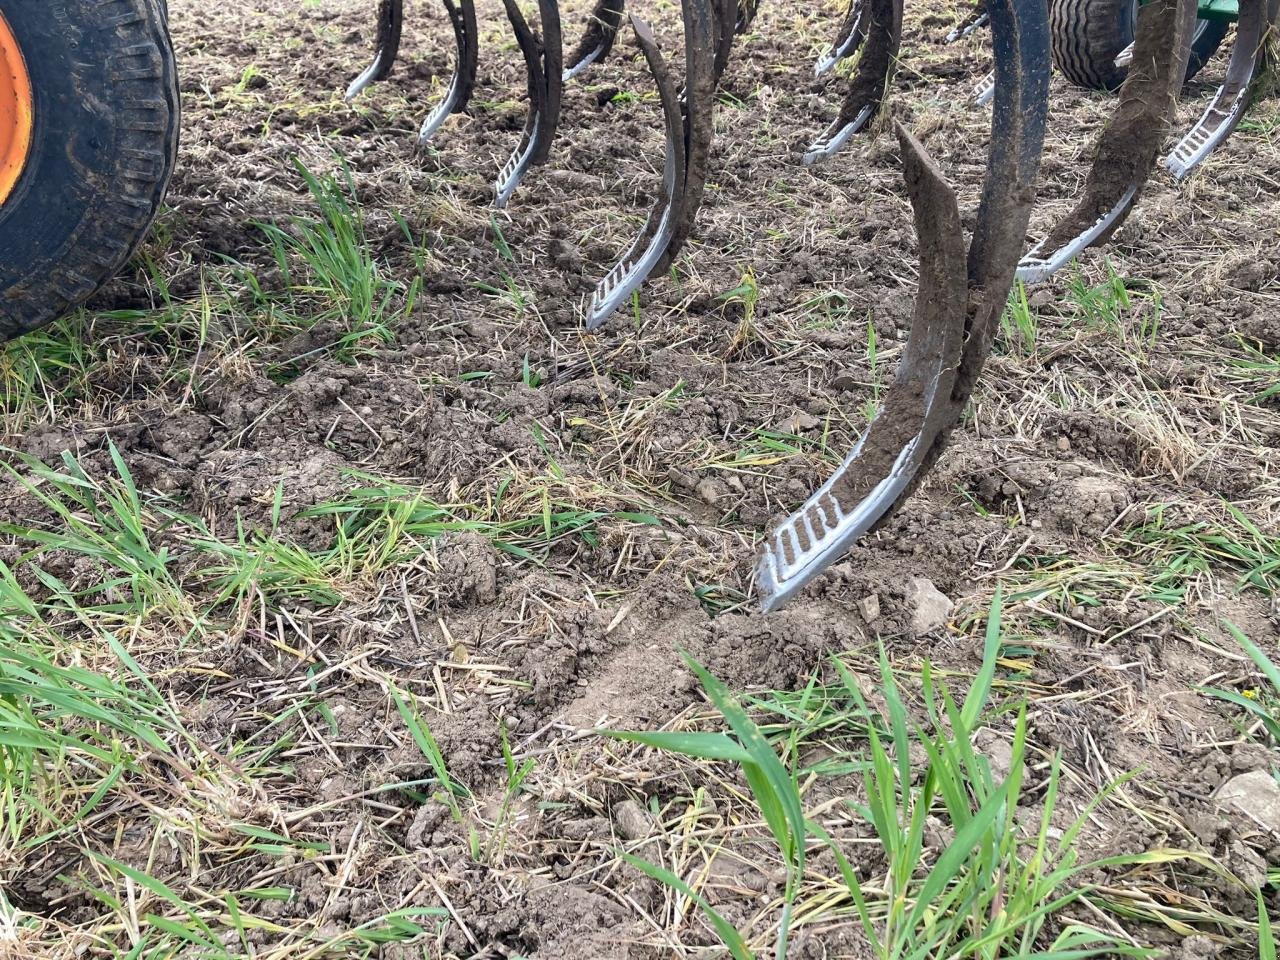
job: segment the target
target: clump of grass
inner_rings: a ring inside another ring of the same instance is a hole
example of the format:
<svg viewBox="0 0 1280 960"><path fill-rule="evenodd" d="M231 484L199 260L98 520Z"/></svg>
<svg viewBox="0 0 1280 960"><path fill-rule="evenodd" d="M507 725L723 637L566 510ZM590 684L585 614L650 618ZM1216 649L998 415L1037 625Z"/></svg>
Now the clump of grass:
<svg viewBox="0 0 1280 960"><path fill-rule="evenodd" d="M1029 304L1025 283L1019 280L1010 295L1008 304L1002 315L1002 332L1004 340L1025 355L1034 354L1038 330L1038 319Z"/></svg>
<svg viewBox="0 0 1280 960"><path fill-rule="evenodd" d="M758 328L756 319L757 309L761 295L759 284L753 268L749 266L744 272L738 286L722 294L718 298L721 302L734 307L740 312L738 323L725 354L730 357L759 343L770 345L766 334Z"/></svg>
<svg viewBox="0 0 1280 960"><path fill-rule="evenodd" d="M1260 647L1232 622L1225 621L1224 626L1247 654L1267 682L1268 686L1254 687L1239 691L1216 688L1202 688L1205 693L1234 704L1244 709L1249 717L1261 724L1262 728L1275 744L1280 745L1280 670Z"/></svg>
<svg viewBox="0 0 1280 960"><path fill-rule="evenodd" d="M1155 571L1151 588L1162 595L1185 596L1186 591L1202 578L1214 579L1224 570L1236 573L1236 590L1255 589L1271 593L1280 587L1280 538L1266 531L1234 504L1223 501L1219 518L1179 522L1176 508L1168 504L1155 504L1149 510L1146 522L1128 533L1122 542L1135 549L1140 558Z"/></svg>
<svg viewBox="0 0 1280 960"><path fill-rule="evenodd" d="M295 217L287 229L276 224L259 224L271 245L278 267L288 289L313 299L318 309L317 318L335 314L345 322L348 331L339 345L338 356L348 356L364 340L370 338L389 343L393 338L391 327L399 317L411 313L422 282L419 277L407 290L385 276L366 238L363 215L349 171L344 185L333 176L317 176L295 158L295 165L319 211L319 218ZM296 277L295 266L301 265L304 276Z"/></svg>
<svg viewBox="0 0 1280 960"><path fill-rule="evenodd" d="M93 478L69 451L62 454L62 469L54 469L31 457L20 457L26 476L7 463L3 468L47 510L53 521L39 524L0 523L0 531L36 547L24 560L58 550L88 558L102 570L101 580L77 594L75 606L86 605L116 617L143 620L158 614L171 618L175 623L189 625L197 619L190 599L174 575L170 550L163 542L164 531L184 521L178 514L142 497L129 470L114 443L107 444L115 475L104 478ZM67 589L42 571L36 573L54 591Z"/></svg>
<svg viewBox="0 0 1280 960"><path fill-rule="evenodd" d="M1081 864L1073 844L1104 793L1097 796L1057 839L1051 829L1061 782L1061 758L1052 758L1037 823L1026 821L1020 813L1026 800L1027 723L1025 706L1018 709L1009 776L997 781L988 759L973 748L973 736L989 706L1001 644L1001 603L998 597L988 619L983 665L961 703L926 664L921 678L929 726L913 722L906 710L895 673L881 649L879 691L889 710L884 718L867 706L857 680L839 660L835 664L846 697L856 708L858 734L867 736L869 753L861 773L867 801L854 809L870 826L886 862L884 876L873 883L860 880L844 849L822 826L806 817L799 781L735 697L699 664L688 661L731 733L612 732L610 736L693 757L737 764L787 868L782 910L771 936L774 956L784 959L805 875L809 843L830 849L838 862L845 893L880 960L905 958L1150 956L1154 952L1134 947L1092 928L1069 922L1050 940L1050 922L1089 890L1078 878L1087 870L1131 862L1124 857ZM756 957L746 934L736 928L682 878L657 865L627 854L628 863L697 903L735 960ZM934 815L944 820L955 838L936 854L926 847L926 824ZM793 727L779 735L793 758L800 731ZM912 765L915 752L925 755L923 770Z"/></svg>

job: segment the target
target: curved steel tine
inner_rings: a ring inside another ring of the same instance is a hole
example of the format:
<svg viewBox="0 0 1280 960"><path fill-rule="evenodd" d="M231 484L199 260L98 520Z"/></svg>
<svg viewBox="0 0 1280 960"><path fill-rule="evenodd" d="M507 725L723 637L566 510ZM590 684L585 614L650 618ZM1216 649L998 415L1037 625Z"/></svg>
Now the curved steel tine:
<svg viewBox="0 0 1280 960"><path fill-rule="evenodd" d="M1277 6L1274 0L1240 0L1236 39L1225 80L1208 108L1196 124L1177 144L1164 161L1166 167L1179 182L1188 176L1219 146L1228 139L1244 115L1254 80L1263 73L1266 61L1266 41L1270 29L1276 26Z"/></svg>
<svg viewBox="0 0 1280 960"><path fill-rule="evenodd" d="M964 347L947 428L935 443L935 460L975 388L992 345L1023 248L1035 196L1046 131L1051 61L1047 4L1022 0L988 0L995 59L996 82L990 152L968 262L970 305Z"/></svg>
<svg viewBox="0 0 1280 960"><path fill-rule="evenodd" d="M475 86L478 66L478 30L474 0L443 0L454 31L456 47L456 56L454 72L446 95L425 119L420 129L418 140L420 146L426 145L450 116L465 111Z"/></svg>
<svg viewBox="0 0 1280 960"><path fill-rule="evenodd" d="M371 65L352 82L345 94L345 100L351 101L373 83L383 80L388 76L398 57L401 42L403 21L403 0L380 0L377 15L377 33L375 57Z"/></svg>
<svg viewBox="0 0 1280 960"><path fill-rule="evenodd" d="M865 0L851 0L850 5L842 22L835 42L820 56L815 65L815 76L820 77L834 69L840 62L856 53L866 36L866 25L864 15L866 5Z"/></svg>
<svg viewBox="0 0 1280 960"><path fill-rule="evenodd" d="M668 131L668 159L663 191L639 238L597 288L588 321L588 328L598 327L649 275L668 268L689 236L702 201L713 134L713 116L716 86L732 40L736 0L681 0L685 34L686 80L683 94L677 92L647 26L633 18L638 37L658 84Z"/></svg>
<svg viewBox="0 0 1280 960"><path fill-rule="evenodd" d="M502 168L495 183L495 207L500 209L506 206L525 175L532 167L546 162L558 128L563 86L562 41L559 11L556 0L539 0L539 10L542 23L543 39L539 40L528 25L515 0L502 0L526 63L529 110L520 143Z"/></svg>
<svg viewBox="0 0 1280 960"><path fill-rule="evenodd" d="M949 44L957 42L970 36L978 30L988 25L990 20L986 7L986 0L980 0L960 24L946 35L945 42Z"/></svg>
<svg viewBox="0 0 1280 960"><path fill-rule="evenodd" d="M832 156L837 152L880 111L890 83L900 48L902 26L903 0L863 0L865 43L855 76L837 118L810 146L803 157L803 164L809 165Z"/></svg>
<svg viewBox="0 0 1280 960"><path fill-rule="evenodd" d="M1196 18L1196 0L1152 0L1140 8L1131 69L1121 89L1116 112L1101 135L1083 194L1075 207L1019 265L1017 277L1027 283L1045 281L1089 246L1103 243L1118 230L1132 210L1155 165L1157 155L1169 131L1189 59Z"/></svg>
<svg viewBox="0 0 1280 960"><path fill-rule="evenodd" d="M646 280L665 254L672 239L675 198L685 178L687 151L679 95L648 24L633 15L630 19L639 45L654 77L664 115L667 141L664 175L660 193L641 233L625 254L599 284L594 293L586 326L588 330L595 330L624 303Z"/></svg>
<svg viewBox="0 0 1280 960"><path fill-rule="evenodd" d="M940 455L980 376L1011 286L1033 204L1047 117L1050 53L1047 5L1033 0L989 0L997 71L997 87L989 160L973 238L963 272L952 265L956 251L944 237L950 230L933 223L951 218L935 212L946 201L935 185L918 187L912 197L925 196L926 223L918 221L923 265L915 324L901 365L916 374L886 396L885 406L840 472L799 511L767 538L756 581L766 611L778 607L843 553L856 538L886 520L907 498ZM917 152L904 140L904 162L918 162ZM963 304L956 321L955 298ZM939 365L931 360L938 354L947 358Z"/></svg>
<svg viewBox="0 0 1280 960"><path fill-rule="evenodd" d="M713 116L719 71L728 60L728 46L732 41L732 12L727 12L734 0L682 0L685 35L686 77L683 97L685 157L685 177L677 184L672 213L672 239L655 269L662 271L668 268L689 237L705 192L706 177L714 131Z"/></svg>
<svg viewBox="0 0 1280 960"><path fill-rule="evenodd" d="M567 82L586 70L591 65L603 61L612 50L622 23L625 7L625 0L596 0L586 31L568 60L568 65L563 72L563 80Z"/></svg>
<svg viewBox="0 0 1280 960"><path fill-rule="evenodd" d="M909 342L881 411L843 465L800 510L769 535L758 568L757 585L766 611L776 609L884 518L887 509L904 497L922 466L931 441L930 431L937 405L949 399L960 353L967 303L965 246L956 195L918 141L898 125L907 188L913 205L920 255L920 270L915 312Z"/></svg>

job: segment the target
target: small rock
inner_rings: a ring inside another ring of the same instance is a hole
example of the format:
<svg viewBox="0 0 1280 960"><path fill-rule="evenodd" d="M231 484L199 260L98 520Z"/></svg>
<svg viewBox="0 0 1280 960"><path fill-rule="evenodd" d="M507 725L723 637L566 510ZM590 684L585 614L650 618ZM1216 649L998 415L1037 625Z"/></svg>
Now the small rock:
<svg viewBox="0 0 1280 960"><path fill-rule="evenodd" d="M832 382L832 388L838 392L846 392L856 390L861 385L859 380L852 372L842 372L835 377Z"/></svg>
<svg viewBox="0 0 1280 960"><path fill-rule="evenodd" d="M1280 836L1280 784L1268 770L1254 770L1232 778L1219 789L1215 799L1225 813L1235 821L1238 831L1243 834L1253 833L1260 829L1274 836Z"/></svg>
<svg viewBox="0 0 1280 960"><path fill-rule="evenodd" d="M720 486L714 481L709 479L705 479L697 483L696 492L699 498L708 504L714 505L720 497Z"/></svg>
<svg viewBox="0 0 1280 960"><path fill-rule="evenodd" d="M799 434L806 431L815 429L821 424L821 420L814 416L803 411L798 411L790 418L784 422L783 427L784 431L793 434Z"/></svg>
<svg viewBox="0 0 1280 960"><path fill-rule="evenodd" d="M868 623L873 622L879 618L881 613L880 601L877 594L871 594L858 602L858 608L864 620Z"/></svg>
<svg viewBox="0 0 1280 960"><path fill-rule="evenodd" d="M948 621L954 606L953 602L947 597L927 578L914 578L908 588L907 600L912 609L911 624L911 631L918 636L926 634L944 627Z"/></svg>
<svg viewBox="0 0 1280 960"><path fill-rule="evenodd" d="M1211 960L1220 954L1221 948L1211 938L1201 935L1196 935L1183 940L1178 950L1173 956L1180 960Z"/></svg>
<svg viewBox="0 0 1280 960"><path fill-rule="evenodd" d="M618 833L623 839L634 842L648 838L654 831L655 825L651 816L641 805L632 800L624 800L615 806L613 812L614 823Z"/></svg>
<svg viewBox="0 0 1280 960"><path fill-rule="evenodd" d="M414 817L406 834L406 846L411 850L422 850L431 848L433 834L445 821L449 813L448 808L443 804L433 800L420 807Z"/></svg>
<svg viewBox="0 0 1280 960"><path fill-rule="evenodd" d="M951 827L936 816L930 816L926 818L925 831L925 843L928 848L936 852L940 852L946 849L955 840L955 832Z"/></svg>
<svg viewBox="0 0 1280 960"><path fill-rule="evenodd" d="M1012 746L993 729L987 727L983 727L974 732L974 744L977 750L989 760L992 776L996 783L1002 782L1008 778L1012 768Z"/></svg>

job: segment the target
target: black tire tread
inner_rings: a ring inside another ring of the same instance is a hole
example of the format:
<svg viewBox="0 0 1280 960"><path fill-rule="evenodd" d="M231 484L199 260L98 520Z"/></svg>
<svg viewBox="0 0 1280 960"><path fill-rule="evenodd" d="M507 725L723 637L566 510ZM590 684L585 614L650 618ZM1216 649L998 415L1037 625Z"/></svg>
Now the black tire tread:
<svg viewBox="0 0 1280 960"><path fill-rule="evenodd" d="M177 70L162 0L81 0L66 5L80 12L86 32L93 32L105 53L112 85L111 101L117 117L118 144L112 170L74 230L57 253L52 269L34 268L0 293L0 342L28 333L75 309L124 266L145 237L164 199L176 158L180 128L180 109Z"/></svg>
<svg viewBox="0 0 1280 960"><path fill-rule="evenodd" d="M1127 76L1127 68L1116 66L1115 59L1134 39L1134 29L1125 30L1126 18L1122 15L1133 0L1050 0L1051 46L1055 65L1071 83L1086 88L1113 91L1118 89ZM1190 81L1214 55L1226 37L1229 25L1221 20L1203 24L1204 30L1193 44L1185 80Z"/></svg>
<svg viewBox="0 0 1280 960"><path fill-rule="evenodd" d="M1122 13L1132 0L1052 0L1050 11L1051 44L1055 65L1070 82L1085 88L1115 90L1122 84L1127 71L1115 65L1115 58L1134 39L1122 27Z"/></svg>

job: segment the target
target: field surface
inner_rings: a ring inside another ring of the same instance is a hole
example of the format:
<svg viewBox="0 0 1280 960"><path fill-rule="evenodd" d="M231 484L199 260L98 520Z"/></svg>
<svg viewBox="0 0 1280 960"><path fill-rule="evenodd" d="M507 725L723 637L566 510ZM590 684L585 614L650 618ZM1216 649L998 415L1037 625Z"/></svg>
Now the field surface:
<svg viewBox="0 0 1280 960"><path fill-rule="evenodd" d="M663 145L654 87L629 36L609 62L570 85L552 163L531 173L506 212L491 209L491 181L524 124L523 65L497 2L480 2L482 60L474 107L418 150L414 132L447 83L453 40L442 8L411 2L402 60L391 79L350 105L340 95L372 53L372 2L169 1L186 111L180 165L151 241L87 311L0 351L0 720L0 947L9 957L551 958L1015 956L1053 948L1194 958L1260 956L1259 898L1275 912L1280 869L1280 674L1260 669L1280 645L1280 111L1264 100L1224 150L1182 187L1159 175L1116 240L1050 284L1015 292L982 388L938 468L903 512L776 615L761 615L752 584L757 543L770 524L800 504L852 447L893 375L915 303L916 242L895 139L885 125L821 168L800 165L804 145L835 116L843 80L815 81L811 66L839 22L839 5L767 2L726 73L706 202L691 247L598 335L582 332L583 301L639 228L661 176ZM968 93L989 67L988 37L943 45L959 7L912 4L892 106L955 183L971 228L990 122ZM1070 207L1114 100L1056 80L1035 237ZM1185 92L1179 124L1198 117L1226 66L1220 55ZM640 2L667 52L682 44L674 5ZM564 2L571 43L588 4ZM604 730L680 734L637 741Z"/></svg>

